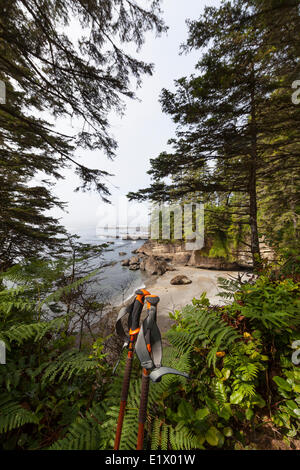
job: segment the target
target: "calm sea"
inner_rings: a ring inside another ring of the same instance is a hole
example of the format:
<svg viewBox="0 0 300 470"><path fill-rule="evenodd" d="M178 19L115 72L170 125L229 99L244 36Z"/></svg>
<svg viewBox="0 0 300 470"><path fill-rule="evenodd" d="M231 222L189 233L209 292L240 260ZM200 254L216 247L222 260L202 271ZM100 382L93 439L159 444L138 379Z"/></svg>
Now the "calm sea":
<svg viewBox="0 0 300 470"><path fill-rule="evenodd" d="M121 261L135 255L131 252L145 243L145 240L129 240L106 238L103 236L97 236L92 230L79 233L77 233L80 237L82 242L93 244L100 244L110 242L110 251L105 252L102 257L103 263L116 262L111 266L103 268L96 277L92 289L101 294L105 302L107 301L114 305L119 305L125 300L133 294L135 290L145 286L145 283L148 278L144 273L139 270L135 271L131 271L128 267L121 266ZM119 252L124 252L126 255L119 255Z"/></svg>

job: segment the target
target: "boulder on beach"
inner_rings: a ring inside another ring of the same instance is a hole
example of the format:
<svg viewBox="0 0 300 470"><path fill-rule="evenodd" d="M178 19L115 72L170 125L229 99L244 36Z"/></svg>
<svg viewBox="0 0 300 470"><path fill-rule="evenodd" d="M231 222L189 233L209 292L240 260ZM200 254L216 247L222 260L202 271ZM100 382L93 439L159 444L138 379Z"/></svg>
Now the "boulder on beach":
<svg viewBox="0 0 300 470"><path fill-rule="evenodd" d="M171 279L170 283L173 285L184 285L192 283L192 282L187 276L183 275L178 275Z"/></svg>
<svg viewBox="0 0 300 470"><path fill-rule="evenodd" d="M135 256L131 257L129 261L129 265L134 265L139 263L139 258L138 256Z"/></svg>
<svg viewBox="0 0 300 470"><path fill-rule="evenodd" d="M126 259L122 261L121 264L123 266L129 266L129 264L130 260L128 259Z"/></svg>
<svg viewBox="0 0 300 470"><path fill-rule="evenodd" d="M160 260L156 259L152 256L150 256L142 260L140 266L141 270L145 270L147 272L151 275L161 275L165 273L167 269L167 264L164 260Z"/></svg>
<svg viewBox="0 0 300 470"><path fill-rule="evenodd" d="M120 251L119 254L121 256L125 256L126 254L126 252L122 251Z"/></svg>

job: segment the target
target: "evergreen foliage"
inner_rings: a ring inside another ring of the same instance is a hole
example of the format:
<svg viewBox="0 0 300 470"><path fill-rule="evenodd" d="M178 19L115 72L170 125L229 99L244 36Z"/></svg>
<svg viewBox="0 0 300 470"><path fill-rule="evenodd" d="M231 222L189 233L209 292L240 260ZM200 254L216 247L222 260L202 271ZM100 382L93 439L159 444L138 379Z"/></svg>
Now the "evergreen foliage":
<svg viewBox="0 0 300 470"><path fill-rule="evenodd" d="M206 203L206 230L210 238L209 255L229 257L243 244L250 249L257 273L250 278L218 279L226 306L211 305L205 293L181 310L170 314L174 326L166 333L163 364L189 373L190 379L166 374L159 383L150 384L144 446L146 450L237 449L260 448L255 435L276 431L277 437L291 447L300 434L300 372L293 361L300 335L299 303L300 289L297 261L299 254L299 108L291 102L291 84L299 72L299 2L294 0L234 0L222 2L220 8L207 7L201 19L189 21L189 38L183 49L205 50L197 65L195 76L177 79L175 94L164 89L161 100L164 109L179 126L172 153L162 152L152 163L153 186L130 197L140 199ZM109 158L114 156L116 144L109 131L108 114L111 110L123 112L122 97L134 97L129 84L134 77L139 85L143 73L152 74L152 66L125 53L126 43L143 44L145 33L152 29L159 33L166 30L159 16L159 0L151 1L148 9L130 0L14 0L10 2L0 1L0 77L7 85L7 104L0 103L0 340L5 344L7 364L0 364L0 448L7 450L92 450L113 449L126 353L122 356L117 375L113 375L104 347L105 338L96 337L90 321L101 318L105 303L98 292L92 290L96 272L104 266L101 256L107 245L91 246L66 233L45 211L60 203L53 195L45 179L40 186L31 186L32 179L41 171L46 178L60 178L67 165L72 164L81 178L81 190L95 188L106 201L109 192L104 182L105 172L85 167L74 156L75 147L104 150ZM141 381L140 363L135 356L121 442L121 450L136 449ZM84 129L76 135L66 136L55 131L51 124L37 117L37 112L50 110L54 118L73 116L83 119ZM261 263L259 235L285 260L279 267ZM80 24L82 33L77 42L71 40L68 29L75 15ZM163 179L169 175L172 183L165 185Z"/></svg>
<svg viewBox="0 0 300 470"><path fill-rule="evenodd" d="M169 140L174 152L163 152L156 158L151 159L151 169L149 173L153 178L153 185L136 193L129 193L130 199L161 201L184 201L187 196L192 197L194 202L216 200L216 206L222 206L224 218L218 221L219 230L225 230L228 217L234 216L234 225L241 226L246 225L249 229L243 241L249 244L254 267L261 268L260 241L260 231L271 240L275 217L275 236L272 245L281 248L290 244L291 249L299 248L299 114L300 108L292 103L292 83L299 77L299 32L300 20L297 1L281 2L266 2L234 0L222 2L220 7L206 7L201 19L188 21L189 37L182 51L198 50L202 52L202 57L196 65L196 73L189 77L183 77L175 81L176 92L163 90L161 96L162 108L178 126L176 138ZM171 183L164 184L164 177L170 177Z"/></svg>
<svg viewBox="0 0 300 470"><path fill-rule="evenodd" d="M257 279L220 282L233 298L232 303L222 307L212 307L205 295L171 316L175 323L166 336L170 346L164 349L164 364L187 372L191 378L190 382L179 376L164 376L160 383L150 385L145 441L145 449L181 450L215 448L253 448L251 433L252 426L264 426L266 412L281 437L292 441L299 434L299 375L291 360L291 345L299 337L299 284L291 279L274 279L272 272L267 271ZM89 450L109 449L113 447L122 385L122 373L126 358L125 350L116 376L112 376L99 340L90 353L89 348L79 351L72 344L72 336L61 334L64 316L50 322L34 321L37 317L32 311L32 302L23 306L19 298L11 309L7 309L5 296L0 296L1 334L8 347L8 364L1 370L0 379L1 388L0 441L2 448L37 448ZM141 380L140 362L135 357L120 449L136 449ZM21 293L24 299L31 294L23 289ZM11 298L16 295L16 289L12 288ZM4 299L4 309L1 308L1 299ZM11 315L15 324L8 321Z"/></svg>
<svg viewBox="0 0 300 470"><path fill-rule="evenodd" d="M81 180L78 189L86 191L94 188L104 200L108 201L109 191L105 181L109 173L98 168L89 168L80 162L80 152L85 149L103 152L110 158L114 157L117 145L109 129L109 112L114 111L122 114L124 110L124 99L136 97L131 86L134 81L139 85L144 74L152 74L153 66L129 54L126 49L127 44L135 44L138 49L143 45L145 33L153 29L158 35L165 30L160 14L159 2L155 0L144 6L128 0L74 0L0 0L0 7L0 80L6 85L6 102L0 105L0 271L25 258L36 257L45 250L52 254L62 242L64 230L54 218L45 213L54 206L65 207L53 194L51 186L55 180L63 177L63 169L72 167ZM54 121L62 118L79 119L79 131L67 136L58 131ZM43 116L50 113L48 121ZM38 176L41 182L35 183Z"/></svg>

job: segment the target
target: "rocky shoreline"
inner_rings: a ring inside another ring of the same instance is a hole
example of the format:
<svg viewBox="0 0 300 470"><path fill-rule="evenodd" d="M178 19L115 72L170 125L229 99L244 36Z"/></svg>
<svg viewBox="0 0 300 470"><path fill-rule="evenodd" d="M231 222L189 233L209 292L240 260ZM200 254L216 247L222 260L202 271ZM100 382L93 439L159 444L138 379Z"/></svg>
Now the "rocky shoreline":
<svg viewBox="0 0 300 470"><path fill-rule="evenodd" d="M173 243L161 243L149 240L138 249L131 252L134 256L121 261L121 265L127 267L131 270L140 270L145 271L150 275L161 275L168 271L174 271L177 265L182 266L189 266L204 269L231 271L249 271L252 267L251 259L244 254L231 261L222 257L212 257L207 254L205 249L201 250L187 251L183 242ZM121 257L124 252L119 252Z"/></svg>
<svg viewBox="0 0 300 470"><path fill-rule="evenodd" d="M166 332L171 326L173 322L169 314L181 309L186 305L191 303L193 298L199 298L203 292L206 292L208 298L213 305L223 305L227 302L219 296L218 277L233 278L238 276L238 271L231 271L204 269L197 268L189 266L175 265L174 268L179 273L174 277L180 277L181 280L185 278L188 282L173 283L174 273L167 271L161 275L150 276L143 287L153 294L157 295L161 298L158 307L158 325L162 334ZM104 352L108 354L108 362L114 363L121 350L123 342L117 336L115 332L115 322L120 308L132 301L133 296L121 305L117 306L112 306L108 311L97 323L93 325L93 330L96 335L103 337L112 335L105 345ZM141 318L145 315L144 311Z"/></svg>
<svg viewBox="0 0 300 470"><path fill-rule="evenodd" d="M180 309L191 302L194 297L199 298L204 291L209 299L214 304L221 304L225 302L218 295L218 277L237 277L239 271L252 272L251 263L242 260L231 262L223 258L213 258L203 254L203 250L187 252L184 247L184 243L159 243L148 239L140 248L131 252L132 256L120 261L121 265L133 271L140 270L148 276L144 286L150 293L160 296L158 323L162 333L166 332L172 324L169 313ZM132 297L120 305L112 305L98 322L92 326L96 334L103 337L113 334L113 341L114 346L113 350L107 345L106 351L109 355L109 359L113 362L120 351L122 343L114 332L115 321L121 307L129 303ZM128 253L120 251L118 256L123 257Z"/></svg>

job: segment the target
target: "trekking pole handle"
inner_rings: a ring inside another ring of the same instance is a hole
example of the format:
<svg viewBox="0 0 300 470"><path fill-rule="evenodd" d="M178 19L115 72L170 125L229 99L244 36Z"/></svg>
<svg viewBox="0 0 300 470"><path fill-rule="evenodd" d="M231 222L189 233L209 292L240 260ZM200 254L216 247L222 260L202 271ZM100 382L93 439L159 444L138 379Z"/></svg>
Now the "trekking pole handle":
<svg viewBox="0 0 300 470"><path fill-rule="evenodd" d="M145 299L147 303L147 309L148 313L147 322L147 329L151 329L152 326L155 321L156 323L157 311L157 305L161 299L157 296L153 295L146 295Z"/></svg>
<svg viewBox="0 0 300 470"><path fill-rule="evenodd" d="M160 298L159 297L155 295L152 295L148 294L150 295L146 295L145 299L147 303L147 306L148 310L151 306L157 306L157 305L160 300Z"/></svg>
<svg viewBox="0 0 300 470"><path fill-rule="evenodd" d="M139 326L140 322L140 318L142 310L143 309L145 296L151 295L150 294L147 290L144 289L140 289L135 292L136 296L131 316L131 328L129 332L130 335L138 333Z"/></svg>

